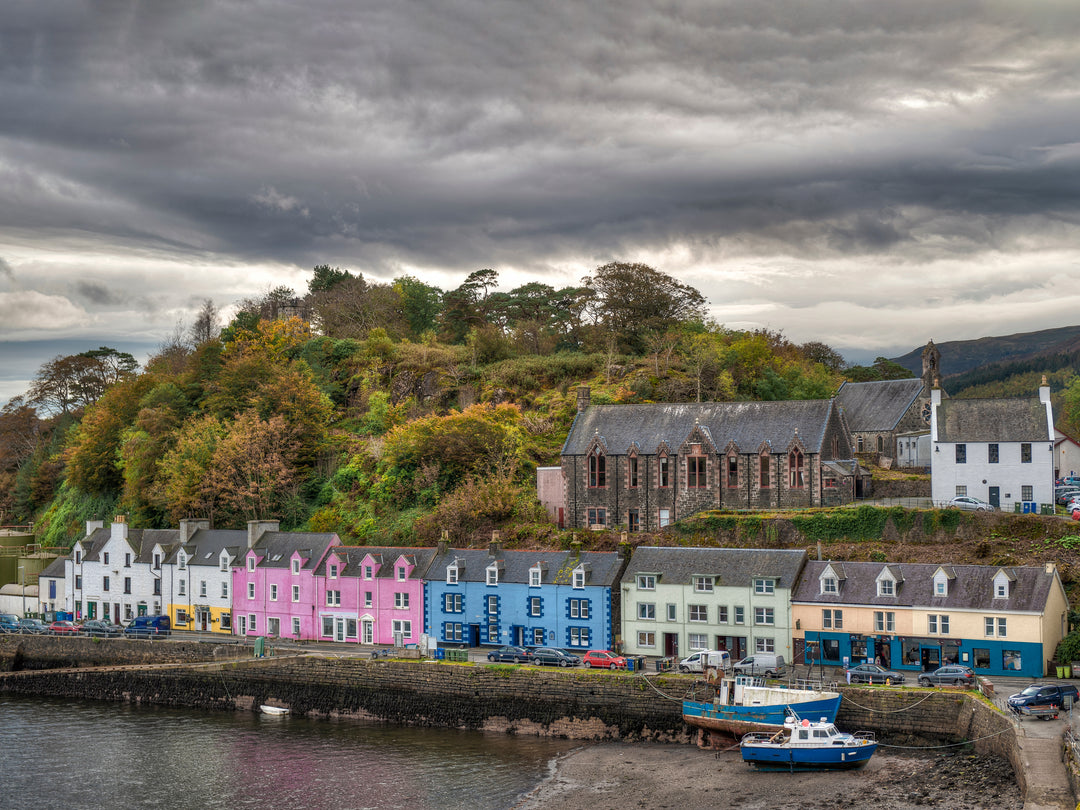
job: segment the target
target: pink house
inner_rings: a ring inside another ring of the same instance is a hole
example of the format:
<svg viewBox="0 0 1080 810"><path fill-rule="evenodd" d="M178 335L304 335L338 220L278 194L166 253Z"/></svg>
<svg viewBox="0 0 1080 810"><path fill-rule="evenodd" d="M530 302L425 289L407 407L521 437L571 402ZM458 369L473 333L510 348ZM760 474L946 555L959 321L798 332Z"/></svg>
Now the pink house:
<svg viewBox="0 0 1080 810"><path fill-rule="evenodd" d="M336 533L310 533L280 532L278 521L249 521L247 536L247 548L240 550L232 571L233 587L233 632L237 635L284 637L303 639L319 638L321 626L315 608L326 595L317 591L316 567L329 548L342 545Z"/></svg>
<svg viewBox="0 0 1080 810"><path fill-rule="evenodd" d="M422 578L435 553L433 548L383 547L354 547L329 546L313 571L316 621L314 639L380 645L416 643L424 629L423 585Z"/></svg>

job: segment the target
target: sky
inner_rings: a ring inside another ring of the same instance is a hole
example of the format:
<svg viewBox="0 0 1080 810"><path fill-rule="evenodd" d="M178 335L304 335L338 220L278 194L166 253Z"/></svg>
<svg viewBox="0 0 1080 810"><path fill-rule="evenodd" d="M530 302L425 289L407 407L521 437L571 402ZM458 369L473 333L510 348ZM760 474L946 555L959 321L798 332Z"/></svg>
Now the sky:
<svg viewBox="0 0 1080 810"><path fill-rule="evenodd" d="M0 37L0 403L24 391L38 368L51 358L105 345L132 352L141 362L211 299L222 310L283 285L304 293L314 265L329 264L382 283L407 273L449 291L475 269L495 268L504 291L533 280L567 287L609 261L643 262L700 290L715 321L733 329L768 328L796 342L824 341L853 363L899 355L924 344L1076 325L1080 308L1080 18L1073 3L861 0L818 3L627 0L571 3L398 0L103 2L6 0Z"/></svg>

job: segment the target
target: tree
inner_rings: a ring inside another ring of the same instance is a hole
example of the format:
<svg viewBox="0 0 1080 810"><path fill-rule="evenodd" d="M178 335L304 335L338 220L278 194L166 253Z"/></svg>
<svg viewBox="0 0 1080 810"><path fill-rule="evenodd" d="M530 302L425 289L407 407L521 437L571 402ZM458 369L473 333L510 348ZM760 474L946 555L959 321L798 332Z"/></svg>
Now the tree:
<svg viewBox="0 0 1080 810"><path fill-rule="evenodd" d="M705 299L697 290L659 271L640 263L613 262L597 268L593 277L583 279L583 285L594 293L589 305L593 315L594 323L606 332L615 334L625 350L638 354L645 350L645 338L650 332L661 331L681 321L702 320L705 315Z"/></svg>
<svg viewBox="0 0 1080 810"><path fill-rule="evenodd" d="M402 314L409 327L412 339L419 339L426 332L435 330L443 304L443 291L407 275L394 280L393 285L398 293Z"/></svg>
<svg viewBox="0 0 1080 810"><path fill-rule="evenodd" d="M843 367L844 361L840 354L823 342L812 341L804 344L800 347L801 352L809 361L822 364L828 371L837 372Z"/></svg>
<svg viewBox="0 0 1080 810"><path fill-rule="evenodd" d="M488 289L497 285L497 273L489 268L472 272L460 287L444 295L444 307L442 315L443 331L450 343L463 343L470 329L481 327L487 322L487 307Z"/></svg>
<svg viewBox="0 0 1080 810"><path fill-rule="evenodd" d="M263 422L253 410L241 415L216 445L212 458L209 477L212 493L228 520L235 523L281 516L288 500L296 494L295 455L297 444L292 430L283 417L277 415Z"/></svg>
<svg viewBox="0 0 1080 810"><path fill-rule="evenodd" d="M28 401L36 407L49 413L68 413L96 402L109 387L122 380L132 378L139 367L131 354L106 347L101 348L74 355L56 357L41 367L28 392Z"/></svg>
<svg viewBox="0 0 1080 810"><path fill-rule="evenodd" d="M1073 376L1060 394L1060 414L1058 422L1062 431L1071 436L1080 436L1080 377Z"/></svg>
<svg viewBox="0 0 1080 810"><path fill-rule="evenodd" d="M339 283L353 277L349 271L338 268L332 268L324 263L313 268L313 276L308 285L309 294L323 293L329 291Z"/></svg>
<svg viewBox="0 0 1080 810"><path fill-rule="evenodd" d="M211 299L207 297L202 305L190 332L191 343L196 347L217 338L220 333L220 318L218 310Z"/></svg>
<svg viewBox="0 0 1080 810"><path fill-rule="evenodd" d="M878 356L871 367L853 365L848 367L844 371L844 375L850 382L859 382L907 379L914 377L913 373L908 369L884 357Z"/></svg>

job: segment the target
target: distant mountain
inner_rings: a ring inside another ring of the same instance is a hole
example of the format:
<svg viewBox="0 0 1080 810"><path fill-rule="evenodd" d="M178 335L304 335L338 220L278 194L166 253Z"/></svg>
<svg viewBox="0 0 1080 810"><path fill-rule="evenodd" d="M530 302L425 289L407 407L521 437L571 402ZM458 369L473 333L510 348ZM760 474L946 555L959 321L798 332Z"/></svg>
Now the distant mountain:
<svg viewBox="0 0 1080 810"><path fill-rule="evenodd" d="M1060 355L1077 355L1080 351L1080 325L1025 333L1019 333L1001 337L985 337L973 340L951 341L936 344L941 354L940 365L943 380L989 365L999 365L1002 373L1007 373L1007 367L1013 363L1030 366L1032 362L1042 358L1049 360ZM903 356L890 359L894 362L910 370L917 376L922 374L922 352L925 346L919 346Z"/></svg>

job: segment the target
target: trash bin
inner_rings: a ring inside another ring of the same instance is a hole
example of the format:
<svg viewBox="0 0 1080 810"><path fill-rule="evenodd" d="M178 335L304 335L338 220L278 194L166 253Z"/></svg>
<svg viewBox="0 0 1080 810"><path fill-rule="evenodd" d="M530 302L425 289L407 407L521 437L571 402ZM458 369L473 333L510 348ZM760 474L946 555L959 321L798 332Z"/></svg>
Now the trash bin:
<svg viewBox="0 0 1080 810"><path fill-rule="evenodd" d="M1058 665L1060 666L1056 666L1056 675L1058 679L1066 677L1064 673L1065 671L1065 667Z"/></svg>
<svg viewBox="0 0 1080 810"><path fill-rule="evenodd" d="M634 672L636 668L636 659L632 657L626 657L626 668L628 672Z"/></svg>

